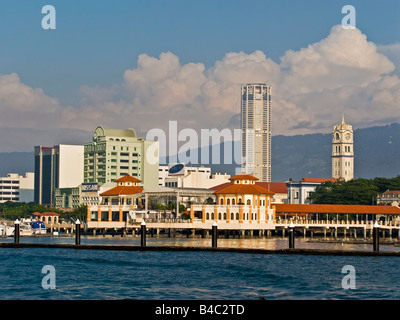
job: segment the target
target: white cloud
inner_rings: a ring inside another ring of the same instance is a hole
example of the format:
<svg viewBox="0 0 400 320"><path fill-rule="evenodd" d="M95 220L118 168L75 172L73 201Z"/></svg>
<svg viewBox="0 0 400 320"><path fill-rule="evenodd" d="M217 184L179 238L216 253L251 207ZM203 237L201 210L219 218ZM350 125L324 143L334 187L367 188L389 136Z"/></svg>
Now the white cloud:
<svg viewBox="0 0 400 320"><path fill-rule="evenodd" d="M400 122L400 82L395 64L400 60L392 61L396 57L400 57L400 45L376 46L358 29L344 29L340 26L334 26L327 37L298 51L289 50L281 58L280 63L276 63L259 50L252 53L230 52L208 69L201 63L180 64L179 57L170 52L161 53L158 58L143 54L138 57L137 67L124 71L123 82L108 88L81 87L79 106L61 106L57 99L49 97L40 89L34 89L22 83L16 74L0 76L0 108L4 116L0 120L0 126L32 128L69 128L93 131L97 125L124 128L133 127L142 134L153 128L168 129L168 120L178 120L178 130L185 128L217 128L221 130L237 122L237 116L240 111L240 85L252 82L264 82L272 85L273 101L272 118L273 134L302 134L318 132L330 132L334 124L340 121L341 113L345 112L347 121L356 127Z"/></svg>

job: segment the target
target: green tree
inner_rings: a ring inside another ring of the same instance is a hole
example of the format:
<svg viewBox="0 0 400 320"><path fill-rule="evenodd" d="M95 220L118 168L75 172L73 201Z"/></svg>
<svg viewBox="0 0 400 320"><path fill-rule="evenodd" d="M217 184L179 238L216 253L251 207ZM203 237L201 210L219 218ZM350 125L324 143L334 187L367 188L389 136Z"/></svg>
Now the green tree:
<svg viewBox="0 0 400 320"><path fill-rule="evenodd" d="M315 192L312 193L309 198L313 204L335 204L358 205L371 205L378 195L379 189L371 180L365 179L354 179L356 180L345 181L341 181L333 183L329 181L322 184L316 188Z"/></svg>

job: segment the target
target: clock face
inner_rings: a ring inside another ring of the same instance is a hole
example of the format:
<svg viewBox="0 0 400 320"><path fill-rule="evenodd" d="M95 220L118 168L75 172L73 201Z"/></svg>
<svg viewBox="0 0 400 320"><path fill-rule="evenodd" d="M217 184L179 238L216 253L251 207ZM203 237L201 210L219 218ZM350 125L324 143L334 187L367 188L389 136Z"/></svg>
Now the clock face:
<svg viewBox="0 0 400 320"><path fill-rule="evenodd" d="M350 133L347 133L345 137L347 141L348 140L352 137L351 136Z"/></svg>

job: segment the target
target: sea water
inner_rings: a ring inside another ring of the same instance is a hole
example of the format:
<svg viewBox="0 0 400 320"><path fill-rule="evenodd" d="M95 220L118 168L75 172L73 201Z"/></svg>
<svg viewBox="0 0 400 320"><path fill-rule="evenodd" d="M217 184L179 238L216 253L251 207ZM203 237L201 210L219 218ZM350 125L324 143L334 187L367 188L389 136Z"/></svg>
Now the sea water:
<svg viewBox="0 0 400 320"><path fill-rule="evenodd" d="M127 299L160 300L224 299L244 300L273 299L387 299L400 299L399 257L325 256L313 255L257 254L227 252L123 251L78 250L54 248L0 248L0 300L9 300L44 299L48 300ZM218 239L218 246L246 247L274 249L287 248L287 239ZM148 238L147 245L161 245L210 246L212 239ZM371 250L372 244L362 244L352 245L344 244L312 243L304 241L296 241L296 247L301 248L359 250ZM82 244L140 245L140 238L91 238L82 237ZM74 238L40 237L22 237L19 242L66 243L74 243ZM47 273L42 272L44 266L52 266L54 271L54 288L46 289L43 285L43 280ZM342 271L344 266L353 266L354 289L343 287L343 280L348 274ZM381 250L399 250L392 246L381 246ZM12 242L12 239L0 239L6 241Z"/></svg>

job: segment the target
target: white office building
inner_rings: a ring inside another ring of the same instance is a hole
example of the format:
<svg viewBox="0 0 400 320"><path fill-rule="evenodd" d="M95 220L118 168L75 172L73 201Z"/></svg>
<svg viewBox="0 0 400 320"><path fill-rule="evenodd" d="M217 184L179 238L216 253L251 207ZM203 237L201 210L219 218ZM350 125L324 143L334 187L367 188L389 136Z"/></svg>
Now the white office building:
<svg viewBox="0 0 400 320"><path fill-rule="evenodd" d="M6 176L8 177L0 177L0 204L8 201L20 202L24 202L28 203L34 201L34 172L28 172L23 176L15 173L11 173Z"/></svg>
<svg viewBox="0 0 400 320"><path fill-rule="evenodd" d="M84 182L84 147L79 145L60 145L62 144L52 147L35 146L35 202L39 204L50 205L54 205L54 191L58 188L75 188Z"/></svg>

